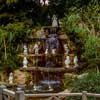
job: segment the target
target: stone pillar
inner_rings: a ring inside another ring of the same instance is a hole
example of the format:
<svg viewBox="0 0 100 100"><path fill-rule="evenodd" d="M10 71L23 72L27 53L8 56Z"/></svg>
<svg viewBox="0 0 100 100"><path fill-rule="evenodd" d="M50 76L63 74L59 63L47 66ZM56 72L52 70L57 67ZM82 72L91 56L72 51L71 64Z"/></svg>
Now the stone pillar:
<svg viewBox="0 0 100 100"><path fill-rule="evenodd" d="M24 91L20 90L22 91L16 91L15 98L15 100L25 100L25 98Z"/></svg>
<svg viewBox="0 0 100 100"><path fill-rule="evenodd" d="M82 94L82 100L87 100L87 94L86 96L87 92L88 91L83 91Z"/></svg>
<svg viewBox="0 0 100 100"><path fill-rule="evenodd" d="M3 89L7 88L6 87L5 85L1 85L0 88L0 100L3 100Z"/></svg>

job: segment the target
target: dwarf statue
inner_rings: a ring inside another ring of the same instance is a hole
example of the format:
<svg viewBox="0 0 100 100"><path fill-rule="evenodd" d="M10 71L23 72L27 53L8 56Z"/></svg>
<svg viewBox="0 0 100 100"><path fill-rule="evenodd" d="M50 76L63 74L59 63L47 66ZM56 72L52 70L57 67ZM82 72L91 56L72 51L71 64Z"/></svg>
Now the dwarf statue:
<svg viewBox="0 0 100 100"><path fill-rule="evenodd" d="M74 58L74 66L75 68L79 66L78 63L78 57L76 55Z"/></svg>
<svg viewBox="0 0 100 100"><path fill-rule="evenodd" d="M23 47L24 50L23 53L25 55L29 54L28 53L28 49L26 44L24 44Z"/></svg>
<svg viewBox="0 0 100 100"><path fill-rule="evenodd" d="M70 57L68 56L66 56L65 63L65 67L67 68L71 67L69 66L70 62Z"/></svg>
<svg viewBox="0 0 100 100"><path fill-rule="evenodd" d="M24 57L23 60L23 68L27 68L28 66L28 61L26 57Z"/></svg>
<svg viewBox="0 0 100 100"><path fill-rule="evenodd" d="M12 71L9 75L9 84L13 84L13 74Z"/></svg>
<svg viewBox="0 0 100 100"><path fill-rule="evenodd" d="M56 16L57 15L53 15L52 20L52 27L58 27L58 20Z"/></svg>
<svg viewBox="0 0 100 100"><path fill-rule="evenodd" d="M33 49L35 54L39 54L39 50L40 42L36 42L38 43L35 43Z"/></svg>

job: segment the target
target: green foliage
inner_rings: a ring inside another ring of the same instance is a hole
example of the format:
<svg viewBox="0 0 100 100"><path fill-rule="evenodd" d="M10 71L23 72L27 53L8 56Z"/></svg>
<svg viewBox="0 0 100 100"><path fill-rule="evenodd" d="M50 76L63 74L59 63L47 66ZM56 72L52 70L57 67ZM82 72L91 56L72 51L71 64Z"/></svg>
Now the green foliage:
<svg viewBox="0 0 100 100"><path fill-rule="evenodd" d="M0 37L0 42L1 48L3 44L2 44L5 38L7 41L7 42L11 43L9 42L15 42L13 41L17 39L16 38L24 37L24 39L26 35L27 37L28 32L30 29L30 23L24 22L26 23L22 22L18 22L14 23L10 24L12 23L7 24L7 26L3 27L5 26L1 26L0 31L0 35L1 39Z"/></svg>
<svg viewBox="0 0 100 100"><path fill-rule="evenodd" d="M75 74L70 74L66 73L65 75L64 82L64 87L67 89L71 90L73 86L73 84L75 80L77 77L77 75Z"/></svg>
<svg viewBox="0 0 100 100"><path fill-rule="evenodd" d="M99 69L100 59L100 37L89 34L85 43L84 44L84 48L83 46L84 51L82 55L81 54L82 58L85 58L87 63L87 65L86 68L88 68L84 70L95 68L97 68L97 71L99 71L100 67Z"/></svg>
<svg viewBox="0 0 100 100"><path fill-rule="evenodd" d="M83 34L85 34L89 32L88 27L84 24L86 23L82 22L82 20L79 14L72 14L70 15L65 17L62 21L63 21L63 25L68 31L70 33L74 32L75 33L81 35L79 36L83 36Z"/></svg>
<svg viewBox="0 0 100 100"><path fill-rule="evenodd" d="M87 37L87 35L89 32L88 26L83 22L82 21L82 20L79 14L72 14L68 16L66 16L62 19L64 30L67 31L66 33L69 37L71 41L74 41L72 42L76 45L77 49L77 54L80 55L81 55L83 51L82 50L82 46L83 46L85 41Z"/></svg>
<svg viewBox="0 0 100 100"><path fill-rule="evenodd" d="M72 4L71 7L68 7L68 3L70 3L70 5L72 0L68 1L66 5L66 9L67 9L65 14L67 15L62 19L63 26L65 31L67 31L66 34L70 37L71 41L73 41L76 45L77 49L77 53L80 58L85 58L86 65L85 68L87 70L86 68L91 68L98 67L100 62L100 51L99 53L100 49L100 38L97 34L99 33L100 29L100 20L99 16L100 16L99 8L100 8L99 4L97 0L89 0L91 1L86 4L85 2L87 1L84 1L85 5L84 3L80 8L78 5L78 0L75 1L77 2L76 5L78 6L75 6L72 2L73 6Z"/></svg>
<svg viewBox="0 0 100 100"><path fill-rule="evenodd" d="M5 4L9 4L8 5L12 3L16 3L20 0L0 0L0 3L5 2L7 3Z"/></svg>
<svg viewBox="0 0 100 100"><path fill-rule="evenodd" d="M98 32L100 28L100 19L99 18L100 14L99 9L100 7L97 0L91 0L91 2L87 5L89 6L84 6L82 9L82 16L83 20L86 24L86 26L87 24L91 34L94 34L92 33L96 34L96 32Z"/></svg>
<svg viewBox="0 0 100 100"><path fill-rule="evenodd" d="M93 58L100 58L100 38L97 36L92 35L88 35L86 42L84 46L85 51L83 55L88 59Z"/></svg>
<svg viewBox="0 0 100 100"><path fill-rule="evenodd" d="M79 79L75 80L73 87L72 92L79 92L86 91L92 93L99 93L100 91L100 85L99 87L100 81L100 74L92 73L88 75L89 76L82 78L84 79ZM77 98L74 97L70 97L66 100L81 100L81 97L75 97ZM97 97L93 98L95 97L88 97L88 100L99 100L100 98L95 98Z"/></svg>
<svg viewBox="0 0 100 100"><path fill-rule="evenodd" d="M19 46L20 44L25 38L26 37L31 33L31 29L32 25L31 27L32 24L27 22L26 20L26 22L22 22L10 23L5 26L1 26L0 31L0 47L1 45L0 50L0 66L2 66L0 69L4 69L3 70L7 68L8 67L12 69L12 70L20 65L20 61L18 57L18 53L17 55L18 49L19 47L21 48L23 48ZM21 39L23 40L20 40Z"/></svg>
<svg viewBox="0 0 100 100"><path fill-rule="evenodd" d="M67 1L68 3L66 3L66 9L67 9L65 14L66 14L65 18L67 18L67 21L71 21L73 26L70 27L70 29L72 28L72 30L70 30L68 31L72 31L76 32L79 31L78 34L80 31L80 27L83 31L84 27L85 27L85 29L89 32L87 33L92 33L96 34L96 32L98 32L100 28L100 17L99 19L100 14L99 9L100 7L97 0L92 0L88 1L88 3L87 7L84 3L82 7L80 7L73 5L73 2L72 2L72 6L68 7L67 7L69 2L70 4L71 2L72 1L74 0L70 0L71 1ZM83 27L81 28L79 24L83 24L81 26ZM76 2L79 2L79 0L76 0ZM74 2L75 4L79 5L79 4ZM86 3L86 1L83 2ZM67 25L70 26L70 25L71 24ZM79 25L79 29L78 27ZM74 30L73 28L74 26Z"/></svg>
<svg viewBox="0 0 100 100"><path fill-rule="evenodd" d="M17 3L19 1L17 0L6 0L6 2L8 5L12 3Z"/></svg>

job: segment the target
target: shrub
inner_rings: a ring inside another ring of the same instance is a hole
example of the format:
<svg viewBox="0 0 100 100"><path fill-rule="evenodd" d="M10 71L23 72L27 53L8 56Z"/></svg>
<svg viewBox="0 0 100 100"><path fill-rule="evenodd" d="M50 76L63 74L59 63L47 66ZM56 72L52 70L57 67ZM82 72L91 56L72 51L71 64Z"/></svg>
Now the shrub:
<svg viewBox="0 0 100 100"><path fill-rule="evenodd" d="M79 79L75 80L73 87L72 92L79 92L86 91L92 93L100 93L100 74L92 73L90 74L86 77L82 78L84 79ZM81 97L75 97L77 98L73 97L68 97L67 100L81 100ZM88 100L100 100L100 98L88 97Z"/></svg>
<svg viewBox="0 0 100 100"><path fill-rule="evenodd" d="M31 34L31 24L27 24L23 22L18 22L14 23L10 23L5 26L1 26L0 29L0 44L1 48L0 49L0 67L1 65L0 69L1 71L1 69L4 70L7 68L9 69L11 68L12 70L18 66L20 65L20 61L18 57L18 50L19 48L22 49L21 45L22 41L24 41L25 38L30 34Z"/></svg>
<svg viewBox="0 0 100 100"><path fill-rule="evenodd" d="M84 50L82 51L84 51L82 55L82 57L86 59L87 65L85 68L85 70L95 68L99 69L98 66L99 68L100 60L100 38L97 36L96 36L89 34L83 48Z"/></svg>
<svg viewBox="0 0 100 100"><path fill-rule="evenodd" d="M88 59L91 58L100 58L100 50L99 52L100 48L100 38L98 36L90 35L92 34L88 35L86 42L84 46L85 51L83 55Z"/></svg>
<svg viewBox="0 0 100 100"><path fill-rule="evenodd" d="M99 28L100 30L99 26L99 22L97 23L96 21L98 20L98 16L96 16L94 15L93 17L95 17L95 20L93 20L92 15L91 17L89 14L88 16L87 12L84 12L83 14L85 17L84 18L86 19L82 20L81 16L82 17L80 14L80 12L75 12L70 15L65 16L62 20L62 24L64 28L64 29L69 37L72 42L73 40L73 42L75 45L77 49L77 53L78 57L80 60L80 61L84 61L86 62L85 66L86 64L85 68L84 66L82 66L82 69L84 69L84 67L86 71L86 68L93 68L94 66L94 68L98 67L98 66L100 62L100 37L97 35L96 37L95 33L96 35ZM89 8L86 9L88 10L90 14L93 14L92 10L91 13ZM98 27L97 28L95 24L97 24ZM93 10L95 13L96 14L95 10ZM84 15L84 14L86 13L86 15Z"/></svg>

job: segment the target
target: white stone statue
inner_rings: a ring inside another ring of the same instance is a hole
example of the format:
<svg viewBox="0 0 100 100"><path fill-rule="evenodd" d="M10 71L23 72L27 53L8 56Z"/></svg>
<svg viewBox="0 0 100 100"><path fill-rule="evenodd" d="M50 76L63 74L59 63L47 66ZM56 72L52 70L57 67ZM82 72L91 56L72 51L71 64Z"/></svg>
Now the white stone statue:
<svg viewBox="0 0 100 100"><path fill-rule="evenodd" d="M69 68L70 61L70 57L68 55L65 60L65 67L68 68Z"/></svg>
<svg viewBox="0 0 100 100"><path fill-rule="evenodd" d="M56 49L52 49L51 52L53 55L56 54ZM46 49L45 54L46 54L50 53L48 51L50 50Z"/></svg>
<svg viewBox="0 0 100 100"><path fill-rule="evenodd" d="M65 54L67 54L68 56L69 50L68 45L66 44L62 45L64 46Z"/></svg>
<svg viewBox="0 0 100 100"><path fill-rule="evenodd" d="M28 61L26 57L24 57L23 62L23 68L27 68L28 64Z"/></svg>
<svg viewBox="0 0 100 100"><path fill-rule="evenodd" d="M28 54L28 49L26 44L24 44L23 49L24 49L23 54L26 55Z"/></svg>
<svg viewBox="0 0 100 100"><path fill-rule="evenodd" d="M39 54L39 48L40 42L39 42L35 44L33 48L34 52L36 53L34 54Z"/></svg>
<svg viewBox="0 0 100 100"><path fill-rule="evenodd" d="M46 49L45 54L48 54L48 49Z"/></svg>
<svg viewBox="0 0 100 100"><path fill-rule="evenodd" d="M51 53L54 54L56 54L56 49L52 49Z"/></svg>
<svg viewBox="0 0 100 100"><path fill-rule="evenodd" d="M37 86L34 84L33 88L35 92L37 90Z"/></svg>
<svg viewBox="0 0 100 100"><path fill-rule="evenodd" d="M74 66L75 68L78 67L78 57L76 55L74 58Z"/></svg>
<svg viewBox="0 0 100 100"><path fill-rule="evenodd" d="M9 84L13 84L13 81L14 77L12 71L9 75L9 79L7 80L9 80Z"/></svg>
<svg viewBox="0 0 100 100"><path fill-rule="evenodd" d="M56 15L54 14L52 18L52 27L58 27L58 23Z"/></svg>

